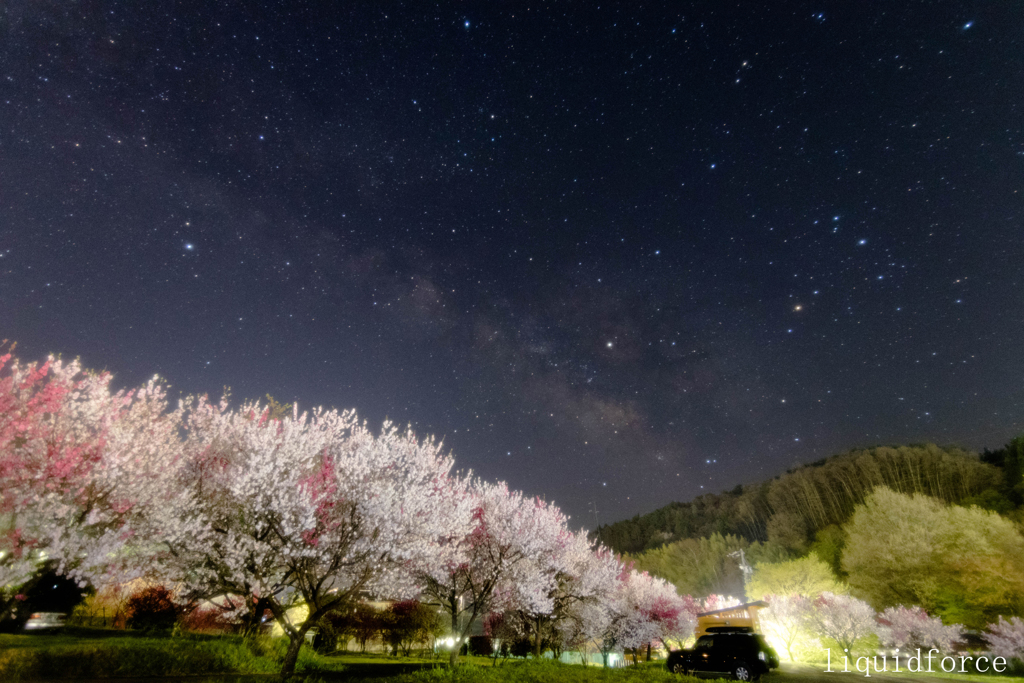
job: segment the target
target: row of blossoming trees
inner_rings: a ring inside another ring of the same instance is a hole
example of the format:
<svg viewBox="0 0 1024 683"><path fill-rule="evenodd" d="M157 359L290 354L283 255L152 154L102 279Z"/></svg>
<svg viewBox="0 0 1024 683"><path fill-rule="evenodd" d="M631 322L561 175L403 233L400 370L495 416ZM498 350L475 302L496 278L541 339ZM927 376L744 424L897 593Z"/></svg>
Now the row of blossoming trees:
<svg viewBox="0 0 1024 683"><path fill-rule="evenodd" d="M811 653L814 660L820 658L823 638L833 641L843 652L834 653L836 661L846 652L853 653L856 645L866 638L875 636L879 647L884 650L901 652L908 657L919 648L926 652L933 648L942 653L950 653L963 645L965 630L961 624L944 624L940 618L929 614L919 606L892 606L877 614L869 604L850 595L825 592L815 598L798 594L765 596L771 607L762 613L761 625L766 634L791 661L808 648L818 651ZM984 637L992 657L1003 657L1007 662L1016 659L1024 663L1024 621L1016 616L1007 620L1000 616L996 623L990 624Z"/></svg>
<svg viewBox="0 0 1024 683"><path fill-rule="evenodd" d="M211 599L255 624L268 609L291 640L282 671L290 674L307 631L328 613L352 607L367 593L390 598L426 596L446 612L453 636L462 641L481 620L497 638L531 638L535 656L546 648L585 651L595 642L605 654L659 642L679 644L692 635L697 611L727 606L716 595L700 604L661 579L633 571L605 548L592 546L585 533L570 530L567 518L553 505L453 471L454 462L437 443L387 425L375 436L350 412L325 411L277 416L267 406L251 402L236 409L198 397L170 406L164 388L155 380L133 391L111 392L109 374L84 372L76 361L21 365L8 353L0 357L0 597L9 601L46 559L68 575L101 587L143 577L176 587L188 603ZM764 621L775 641L790 649L800 635L827 636L848 648L876 628L883 645L933 644L945 651L961 633L918 610L899 608L876 615L865 602L826 593L815 600L776 595ZM993 625L991 643L1008 657L1024 656L1024 622L1016 618ZM307 616L300 622L289 617L290 606L307 605Z"/></svg>
<svg viewBox="0 0 1024 683"><path fill-rule="evenodd" d="M454 462L435 441L419 439L388 424L375 435L350 412L318 410L272 418L269 406L250 402L237 409L199 397L170 406L164 387L155 380L133 391L111 391L109 374L84 372L77 362L20 363L8 353L0 358L0 585L8 601L46 558L67 575L99 586L143 577L176 587L187 601L215 599L255 621L268 609L291 640L282 671L291 673L306 632L328 612L352 606L366 593L392 598L427 595L447 612L455 637L465 637L476 622L500 612L506 627L531 635L537 654L547 643L576 648L603 642L606 652L692 634L695 605L680 598L668 582L628 569L606 549L593 547L585 533L570 531L567 518L553 505L454 471ZM308 616L299 623L290 619L288 609L298 603L308 606Z"/></svg>

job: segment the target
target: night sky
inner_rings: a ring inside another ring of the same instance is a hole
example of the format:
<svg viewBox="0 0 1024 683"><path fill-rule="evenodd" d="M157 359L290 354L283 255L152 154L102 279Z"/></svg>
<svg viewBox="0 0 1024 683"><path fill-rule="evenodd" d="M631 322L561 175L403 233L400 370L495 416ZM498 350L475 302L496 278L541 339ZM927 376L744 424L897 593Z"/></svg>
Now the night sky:
<svg viewBox="0 0 1024 683"><path fill-rule="evenodd" d="M176 395L231 390L234 402L269 395L304 406L354 407L375 426L386 417L443 439L461 467L559 503L579 524L591 526L778 474L794 465L860 446L930 441L976 448L999 446L1024 429L1024 10L1020 3L620 3L134 2L9 0L0 9L0 337L14 340L23 361L58 353L113 372L120 387L160 374Z"/></svg>

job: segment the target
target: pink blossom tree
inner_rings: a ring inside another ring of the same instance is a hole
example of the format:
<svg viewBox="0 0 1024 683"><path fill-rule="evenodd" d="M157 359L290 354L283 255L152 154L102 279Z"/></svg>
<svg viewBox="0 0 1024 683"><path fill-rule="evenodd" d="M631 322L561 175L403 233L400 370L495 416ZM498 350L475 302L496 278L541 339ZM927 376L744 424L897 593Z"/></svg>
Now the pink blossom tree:
<svg viewBox="0 0 1024 683"><path fill-rule="evenodd" d="M988 626L989 635L985 636L990 645L990 650L994 656L1001 656L1007 660L1016 659L1024 666L1024 620L1019 617L1012 617L1008 620L1000 616L997 622Z"/></svg>
<svg viewBox="0 0 1024 683"><path fill-rule="evenodd" d="M808 612L808 624L812 631L834 640L843 648L852 652L857 641L873 632L875 627L875 613L868 603L848 595L825 592L811 603L811 608Z"/></svg>
<svg viewBox="0 0 1024 683"><path fill-rule="evenodd" d="M173 446L179 421L177 413L168 411L164 390L155 379L135 391L110 392L110 374L84 372L77 361L66 363L52 357L42 364L21 365L8 354L0 356L0 475L5 483L0 495L0 515L5 528L0 537L0 586L15 587L27 579L44 559L55 563L59 572L84 580L95 580L125 556L124 548L135 539L134 527L156 502L157 494L166 491L165 477L173 472L178 458Z"/></svg>
<svg viewBox="0 0 1024 683"><path fill-rule="evenodd" d="M664 580L632 569L625 578L620 581L615 601L618 613L614 623L613 637L620 647L635 651L646 646L649 660L651 644L656 642L660 644L671 638L684 639L693 632L696 622L696 615L692 601L687 601L678 595L674 586Z"/></svg>
<svg viewBox="0 0 1024 683"><path fill-rule="evenodd" d="M918 606L906 607L901 605L887 608L877 616L876 632L882 647L906 649L921 648L935 648L943 652L950 651L957 642L962 638L964 627L959 624L945 626L940 618L929 616L925 610Z"/></svg>
<svg viewBox="0 0 1024 683"><path fill-rule="evenodd" d="M173 487L177 494L151 522L149 532L163 550L152 557L165 580L180 583L194 600L235 593L269 610L291 641L281 668L284 675L291 674L306 633L326 612L354 602L363 591L399 598L416 594L410 568L426 564L444 530L458 524L458 487L453 485L451 457L442 454L439 445L386 425L376 437L351 412L315 411L274 420L265 406L251 402L232 412L223 400L218 406L200 398L185 405L184 465ZM300 617L290 608L305 605Z"/></svg>

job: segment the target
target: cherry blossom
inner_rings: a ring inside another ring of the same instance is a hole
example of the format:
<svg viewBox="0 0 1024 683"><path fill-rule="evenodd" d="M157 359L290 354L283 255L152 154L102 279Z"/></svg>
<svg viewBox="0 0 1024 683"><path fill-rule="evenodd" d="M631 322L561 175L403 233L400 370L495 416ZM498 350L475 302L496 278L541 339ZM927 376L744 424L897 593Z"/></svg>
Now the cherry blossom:
<svg viewBox="0 0 1024 683"><path fill-rule="evenodd" d="M770 595L764 596L770 607L759 612L758 617L761 628L768 639L785 651L790 661L795 661L794 647L803 639L808 637L807 632L809 613L812 606L810 600L802 595L794 594L792 595Z"/></svg>
<svg viewBox="0 0 1024 683"><path fill-rule="evenodd" d="M957 642L961 640L964 627L958 624L946 626L939 617L930 617L923 608L916 606L908 607L900 606L887 608L878 615L876 631L882 647L889 648L909 649L920 648L935 648L945 652L950 651Z"/></svg>
<svg viewBox="0 0 1024 683"><path fill-rule="evenodd" d="M157 552L146 559L165 582L183 585L192 600L230 594L247 596L257 610L269 609L291 641L281 671L291 673L305 634L327 611L352 602L364 591L392 598L411 597L417 592L409 568L426 564L437 549L436 539L457 523L451 474L452 458L441 453L440 445L386 424L377 437L350 412L316 410L275 421L266 406L249 402L237 410L199 398L184 404L183 465L172 488L177 493L150 522L149 535L157 544ZM288 609L301 604L307 608L302 619L291 617Z"/></svg>
<svg viewBox="0 0 1024 683"><path fill-rule="evenodd" d="M1006 621L1001 615L997 622L989 625L989 635L985 636L990 645L990 650L994 656L1000 656L1008 660L1015 658L1024 663L1024 619L1017 617L1012 617Z"/></svg>
<svg viewBox="0 0 1024 683"><path fill-rule="evenodd" d="M615 607L610 630L607 636L621 648L633 650L656 643L663 644L669 639L683 641L691 635L696 624L696 603L691 599L686 599L678 595L674 586L660 578L651 576L645 572L630 571L621 576L612 603Z"/></svg>
<svg viewBox="0 0 1024 683"><path fill-rule="evenodd" d="M174 448L179 414L167 411L166 394L156 378L135 391L110 392L110 373L86 373L77 361L67 363L51 357L44 364L21 365L8 354L0 357L0 472L5 484L0 496L0 513L6 517L6 530L0 538L0 585L16 586L32 574L43 559L56 562L58 571L85 581L105 571L133 538L134 521L144 515L158 492L164 492L166 477L174 471L177 454Z"/></svg>
<svg viewBox="0 0 1024 683"><path fill-rule="evenodd" d="M872 633L875 627L875 613L868 603L848 595L836 594L825 592L811 602L811 608L808 612L808 623L811 630L824 637L833 639L843 648L851 651L858 640Z"/></svg>
<svg viewBox="0 0 1024 683"><path fill-rule="evenodd" d="M602 548L595 549L585 532L570 532L566 525L567 520L558 509L550 505L547 510L550 521L537 536L535 550L526 560L518 565L517 570L503 588L502 596L505 608L515 612L534 642L534 655L539 658L545 644L561 646L567 621L579 617L581 605L606 600L613 591L622 566L609 550Z"/></svg>
<svg viewBox="0 0 1024 683"><path fill-rule="evenodd" d="M499 598L501 585L520 580L519 564L546 551L544 540L558 533L562 518L543 502L527 498L518 492L511 492L504 483L488 484L477 482L466 493L454 496L456 522L438 542L438 550L418 574L424 593L441 604L450 617L453 636L460 642L466 637L478 619L493 610ZM450 653L450 664L455 665L458 653L457 647Z"/></svg>

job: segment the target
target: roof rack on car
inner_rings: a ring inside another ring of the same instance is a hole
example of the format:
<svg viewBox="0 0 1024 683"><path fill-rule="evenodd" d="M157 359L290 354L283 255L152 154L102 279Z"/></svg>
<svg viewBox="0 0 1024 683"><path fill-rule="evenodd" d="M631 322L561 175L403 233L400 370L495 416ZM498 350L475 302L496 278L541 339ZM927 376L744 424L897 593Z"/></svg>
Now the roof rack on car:
<svg viewBox="0 0 1024 683"><path fill-rule="evenodd" d="M754 628L747 626L713 626L706 629L706 633L754 633Z"/></svg>

